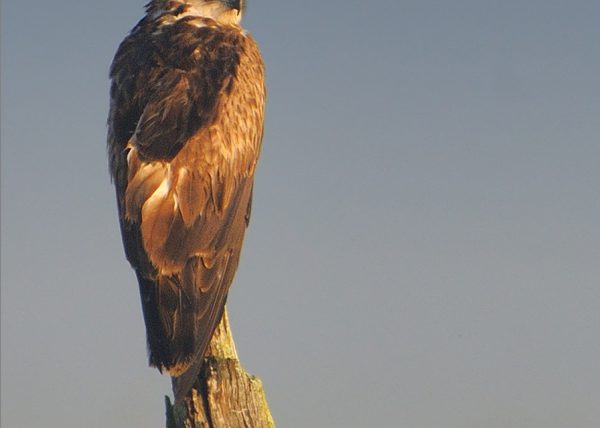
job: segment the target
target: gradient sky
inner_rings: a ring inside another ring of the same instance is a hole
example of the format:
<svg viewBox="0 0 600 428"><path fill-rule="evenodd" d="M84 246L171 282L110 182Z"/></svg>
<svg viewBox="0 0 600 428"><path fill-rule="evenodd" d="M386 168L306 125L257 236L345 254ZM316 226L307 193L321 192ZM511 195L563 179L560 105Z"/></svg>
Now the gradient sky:
<svg viewBox="0 0 600 428"><path fill-rule="evenodd" d="M600 422L600 53L600 2L594 0L320 1L251 0L244 23L258 41L265 57L269 94L265 139L254 193L253 216L229 302L232 326L243 365L262 379L278 427L377 427L596 428ZM2 308L2 427L164 427L163 395L171 392L169 380L146 366L144 328L135 278L123 255L105 152L109 65L119 42L141 17L143 1L29 0L2 3Z"/></svg>

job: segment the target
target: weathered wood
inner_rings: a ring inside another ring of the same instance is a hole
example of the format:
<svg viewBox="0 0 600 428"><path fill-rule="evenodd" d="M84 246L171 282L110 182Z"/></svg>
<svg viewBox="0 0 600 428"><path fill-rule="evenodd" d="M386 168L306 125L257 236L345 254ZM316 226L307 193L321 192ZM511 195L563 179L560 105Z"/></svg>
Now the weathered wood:
<svg viewBox="0 0 600 428"><path fill-rule="evenodd" d="M232 337L226 308L223 317L212 338L207 355L196 385L181 405L174 406L166 396L166 404L167 428L274 428L275 424L271 416L260 379L245 372L240 364Z"/></svg>

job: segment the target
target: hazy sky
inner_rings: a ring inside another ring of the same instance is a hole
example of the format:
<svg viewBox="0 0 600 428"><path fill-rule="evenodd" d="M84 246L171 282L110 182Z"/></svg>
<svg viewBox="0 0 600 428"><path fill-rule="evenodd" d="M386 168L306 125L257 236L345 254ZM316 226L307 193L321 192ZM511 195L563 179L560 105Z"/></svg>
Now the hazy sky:
<svg viewBox="0 0 600 428"><path fill-rule="evenodd" d="M245 24L261 45L266 64L269 93L265 139L256 182L251 225L229 301L232 326L243 365L262 379L278 427L543 428L594 428L600 425L600 25L600 2L594 0L320 1L250 0ZM146 365L145 336L135 276L123 256L105 150L109 63L120 41L142 15L143 1L11 0L2 3L2 308L2 427L164 427L163 395L171 392L169 379Z"/></svg>

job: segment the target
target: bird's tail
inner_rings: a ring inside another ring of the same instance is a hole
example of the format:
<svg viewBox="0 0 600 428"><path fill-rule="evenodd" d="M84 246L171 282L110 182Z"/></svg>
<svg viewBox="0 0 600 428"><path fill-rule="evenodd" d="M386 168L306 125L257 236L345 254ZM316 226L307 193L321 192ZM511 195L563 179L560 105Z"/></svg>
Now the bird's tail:
<svg viewBox="0 0 600 428"><path fill-rule="evenodd" d="M166 371L174 378L173 387L176 403L180 403L193 386L200 372L204 359L204 355L213 333L221 318L228 290L217 287L211 288L209 292L204 292L192 282L176 276L170 277L159 276L156 280L148 280L138 273L138 279L146 328L150 365L157 367L161 372ZM217 291L213 295L210 291Z"/></svg>

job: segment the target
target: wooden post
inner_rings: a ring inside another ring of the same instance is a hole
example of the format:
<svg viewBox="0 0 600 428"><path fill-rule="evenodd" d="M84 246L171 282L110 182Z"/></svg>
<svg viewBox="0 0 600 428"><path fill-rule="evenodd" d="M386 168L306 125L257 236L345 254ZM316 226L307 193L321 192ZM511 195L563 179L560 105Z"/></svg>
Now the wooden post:
<svg viewBox="0 0 600 428"><path fill-rule="evenodd" d="M196 384L182 405L176 406L172 404L169 398L165 396L166 404L167 428L276 428L271 416L260 379L245 372L240 364L232 337L226 307L222 319L211 340L205 361Z"/></svg>

